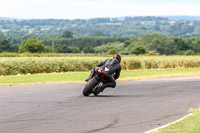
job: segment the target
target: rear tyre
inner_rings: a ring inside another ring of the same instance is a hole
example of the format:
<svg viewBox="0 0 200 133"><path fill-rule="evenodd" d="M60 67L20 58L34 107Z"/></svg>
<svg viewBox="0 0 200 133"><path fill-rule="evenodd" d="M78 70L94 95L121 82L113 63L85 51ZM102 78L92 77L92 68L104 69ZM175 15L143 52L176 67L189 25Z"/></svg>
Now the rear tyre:
<svg viewBox="0 0 200 133"><path fill-rule="evenodd" d="M92 92L93 89L98 82L96 78L93 78L89 81L88 81L83 90L83 95L85 96L89 96Z"/></svg>

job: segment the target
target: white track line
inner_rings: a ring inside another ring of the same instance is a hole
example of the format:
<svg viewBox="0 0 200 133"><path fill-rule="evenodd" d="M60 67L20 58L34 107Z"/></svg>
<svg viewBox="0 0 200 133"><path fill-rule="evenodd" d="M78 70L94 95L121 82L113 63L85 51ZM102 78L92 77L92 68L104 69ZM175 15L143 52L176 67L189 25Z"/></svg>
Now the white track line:
<svg viewBox="0 0 200 133"><path fill-rule="evenodd" d="M193 114L191 113L173 122L160 127L144 132L146 133L150 133L154 131L158 130L162 128L164 128L170 125L178 122L182 120L191 115Z"/></svg>

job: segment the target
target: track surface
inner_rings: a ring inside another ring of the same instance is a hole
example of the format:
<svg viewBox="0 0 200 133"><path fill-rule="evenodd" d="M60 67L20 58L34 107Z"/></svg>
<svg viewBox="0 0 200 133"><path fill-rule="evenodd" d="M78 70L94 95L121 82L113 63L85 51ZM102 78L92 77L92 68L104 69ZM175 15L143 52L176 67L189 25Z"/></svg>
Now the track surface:
<svg viewBox="0 0 200 133"><path fill-rule="evenodd" d="M142 133L146 131L166 124L182 117L188 113L188 111L191 107L196 108L200 107L200 77L187 77L183 78L174 78L139 81L133 81L117 82L117 88L108 88L98 97L90 96L92 97L86 97L82 96L82 90L84 86L84 83L71 84L54 84L32 85L0 86L0 133L96 133Z"/></svg>

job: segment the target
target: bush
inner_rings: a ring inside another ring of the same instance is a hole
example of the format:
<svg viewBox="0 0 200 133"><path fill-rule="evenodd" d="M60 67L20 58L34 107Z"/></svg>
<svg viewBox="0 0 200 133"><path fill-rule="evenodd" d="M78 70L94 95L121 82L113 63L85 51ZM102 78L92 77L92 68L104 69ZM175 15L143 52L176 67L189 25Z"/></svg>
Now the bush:
<svg viewBox="0 0 200 133"><path fill-rule="evenodd" d="M101 60L90 58L91 59L84 57L86 58L79 57L81 58L76 59L76 57L67 57L69 58L63 57L8 57L6 58L0 59L0 75L8 75L25 74L29 73L33 74L38 73L44 73L61 72L80 71L88 71L92 69L90 68L96 67L96 66Z"/></svg>
<svg viewBox="0 0 200 133"><path fill-rule="evenodd" d="M127 64L127 68L130 70L139 69L141 68L142 64L140 60L130 59L132 60L129 60Z"/></svg>
<svg viewBox="0 0 200 133"><path fill-rule="evenodd" d="M146 69L150 69L155 68L153 69L158 68L159 68L158 62L154 61L156 60L148 59L150 60L145 60L144 63L144 68Z"/></svg>
<svg viewBox="0 0 200 133"><path fill-rule="evenodd" d="M184 55L195 55L195 52L191 50L188 50L184 52Z"/></svg>

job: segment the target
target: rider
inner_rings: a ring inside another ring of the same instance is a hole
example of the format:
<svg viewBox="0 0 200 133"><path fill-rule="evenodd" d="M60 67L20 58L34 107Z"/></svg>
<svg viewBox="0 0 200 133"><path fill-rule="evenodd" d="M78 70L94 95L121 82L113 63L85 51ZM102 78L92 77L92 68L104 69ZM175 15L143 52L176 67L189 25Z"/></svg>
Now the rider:
<svg viewBox="0 0 200 133"><path fill-rule="evenodd" d="M104 79L108 82L104 84L103 85L100 90L103 92L103 91L106 87L110 87L114 88L116 86L116 82L115 80L119 78L121 70L120 61L121 63L121 56L119 54L115 54L113 57L113 59L107 59L99 63L97 68L101 68L104 72ZM95 72L96 68L92 68L90 76L84 81L89 81L95 74Z"/></svg>

